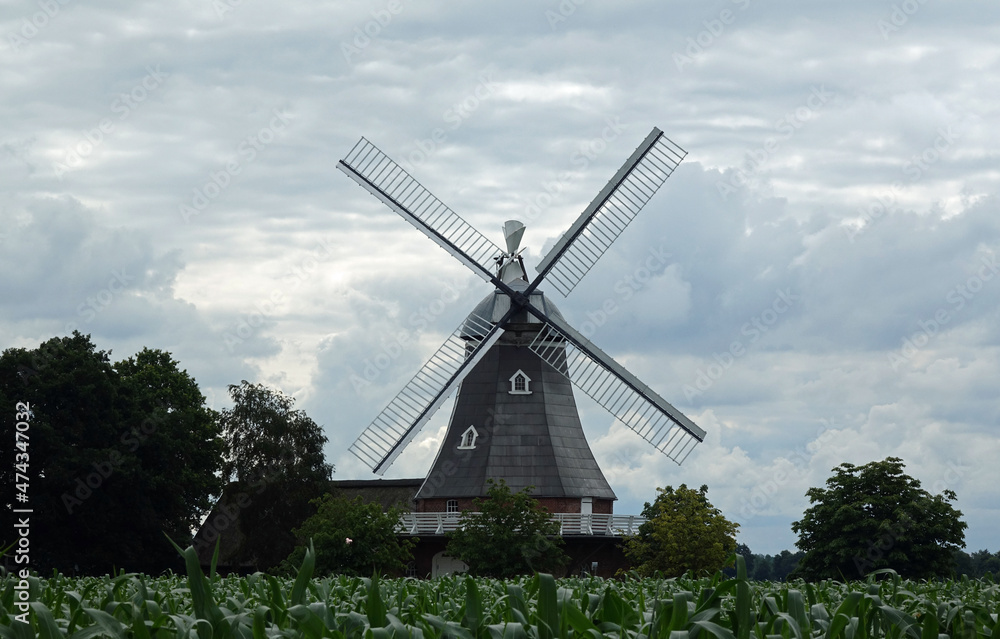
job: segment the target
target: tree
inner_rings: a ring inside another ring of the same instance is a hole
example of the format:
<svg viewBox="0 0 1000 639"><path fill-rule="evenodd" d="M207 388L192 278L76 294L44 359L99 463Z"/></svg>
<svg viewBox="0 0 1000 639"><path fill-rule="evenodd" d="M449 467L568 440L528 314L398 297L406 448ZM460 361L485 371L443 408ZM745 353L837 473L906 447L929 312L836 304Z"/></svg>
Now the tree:
<svg viewBox="0 0 1000 639"><path fill-rule="evenodd" d="M804 554L802 551L793 553L787 549L774 556L772 561L771 580L782 581L794 574L798 567Z"/></svg>
<svg viewBox="0 0 1000 639"><path fill-rule="evenodd" d="M669 577L676 577L691 571L696 575L711 574L723 568L727 560L736 549L735 537L740 525L729 521L707 499L707 485L696 491L683 484L676 491L671 486L657 490L658 494L653 504L646 503L642 513L646 520L639 528L637 534L626 541L625 554L635 570L647 577L658 571Z"/></svg>
<svg viewBox="0 0 1000 639"><path fill-rule="evenodd" d="M825 488L810 488L806 493L812 505L806 510L801 520L793 523L792 530L800 536L796 544L805 554L795 575L809 579L834 578L841 579L858 578L876 569L891 568L905 578L927 578L950 575L954 566L954 551L964 546L964 531L967 526L961 519L962 513L951 506L957 495L950 489L935 497L922 488L919 481L905 474L902 459L889 457L882 461L874 461L860 467L845 463L834 469L834 475L827 480Z"/></svg>
<svg viewBox="0 0 1000 639"><path fill-rule="evenodd" d="M15 402L30 404L28 439L22 451L5 447L0 471L5 499L14 499L13 475L15 459L26 460L32 543L31 567L44 574L54 569L69 573L105 573L115 569L150 572L179 567L177 554L163 534L168 533L180 544L190 543L192 529L208 509L212 496L220 491L219 467L222 445L215 419L196 383L167 352L145 349L132 357L112 365L109 352L98 350L89 337L76 332L69 336L50 339L35 349L7 349L0 357L0 406L11 407L0 415L0 430L5 441L13 441ZM8 544L10 510L4 508L0 547Z"/></svg>
<svg viewBox="0 0 1000 639"><path fill-rule="evenodd" d="M323 447L327 440L320 427L303 411L294 409L294 399L260 384L252 384L243 379L240 385L229 385L229 391L235 406L220 413L225 443L224 477L246 488L252 501L240 512L240 527L244 536L232 559L241 563L251 563L264 570L277 566L295 547L294 530L314 511L310 501L323 495L334 468L325 461Z"/></svg>
<svg viewBox="0 0 1000 639"><path fill-rule="evenodd" d="M393 507L384 513L379 503L364 503L360 495L353 500L329 494L313 501L318 510L293 532L300 544L282 564L282 571L294 574L302 562L307 544L312 539L316 553L316 570L318 575L341 574L356 576L370 576L374 573L385 574L400 574L412 558L412 552L417 540L399 538L395 531L403 511Z"/></svg>
<svg viewBox="0 0 1000 639"><path fill-rule="evenodd" d="M560 526L538 502L530 496L531 486L513 494L504 480L495 481L490 478L487 497L474 499L475 514L464 510L462 514L462 527L448 534L447 554L464 562L472 575L505 578L533 572L558 572L569 560L562 549L564 542L559 535Z"/></svg>

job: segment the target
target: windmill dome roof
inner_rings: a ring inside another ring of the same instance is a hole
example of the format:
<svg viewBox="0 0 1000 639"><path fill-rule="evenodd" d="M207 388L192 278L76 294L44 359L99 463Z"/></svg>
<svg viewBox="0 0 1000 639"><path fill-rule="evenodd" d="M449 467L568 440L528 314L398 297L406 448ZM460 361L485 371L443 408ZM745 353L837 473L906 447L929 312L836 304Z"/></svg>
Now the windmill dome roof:
<svg viewBox="0 0 1000 639"><path fill-rule="evenodd" d="M495 324L500 321L510 309L512 299L503 291L496 289L484 298L472 311L463 326L462 333L463 337L470 337L482 333L473 328L477 323L474 317L481 318ZM530 303L547 315L562 320L563 316L555 304L540 291L536 290L530 294ZM541 320L526 310L522 310L510 319L508 323L529 324L542 324ZM528 286L527 282L515 281L507 284L517 291L524 291Z"/></svg>

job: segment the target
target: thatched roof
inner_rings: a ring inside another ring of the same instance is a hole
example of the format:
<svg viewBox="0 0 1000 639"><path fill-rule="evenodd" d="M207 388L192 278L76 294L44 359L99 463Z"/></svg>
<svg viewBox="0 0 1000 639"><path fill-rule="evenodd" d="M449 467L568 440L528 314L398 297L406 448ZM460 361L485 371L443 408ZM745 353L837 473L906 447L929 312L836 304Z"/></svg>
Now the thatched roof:
<svg viewBox="0 0 1000 639"><path fill-rule="evenodd" d="M245 537L241 524L240 513L252 502L254 491L234 481L225 487L222 495L194 538L194 545L203 566L209 566L218 539L220 551L218 565L228 571L241 569L230 560L242 544ZM379 503L384 511L393 506L405 510L412 510L414 497L424 480L416 479L342 480L330 481L323 493L328 492L351 499L361 496L365 503ZM297 528L302 522L289 522L289 526Z"/></svg>

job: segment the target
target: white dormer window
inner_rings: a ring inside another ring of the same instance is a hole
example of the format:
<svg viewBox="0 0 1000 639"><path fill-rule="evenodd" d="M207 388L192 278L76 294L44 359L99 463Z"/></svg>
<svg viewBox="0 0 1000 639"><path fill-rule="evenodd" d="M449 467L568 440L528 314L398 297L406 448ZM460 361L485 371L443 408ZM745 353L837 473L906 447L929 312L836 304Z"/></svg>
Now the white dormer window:
<svg viewBox="0 0 1000 639"><path fill-rule="evenodd" d="M458 447L460 449L471 449L475 448L475 442L479 432L471 425L463 432L460 443Z"/></svg>
<svg viewBox="0 0 1000 639"><path fill-rule="evenodd" d="M531 380L523 371L519 370L510 378L510 387L509 394L531 394L530 385Z"/></svg>

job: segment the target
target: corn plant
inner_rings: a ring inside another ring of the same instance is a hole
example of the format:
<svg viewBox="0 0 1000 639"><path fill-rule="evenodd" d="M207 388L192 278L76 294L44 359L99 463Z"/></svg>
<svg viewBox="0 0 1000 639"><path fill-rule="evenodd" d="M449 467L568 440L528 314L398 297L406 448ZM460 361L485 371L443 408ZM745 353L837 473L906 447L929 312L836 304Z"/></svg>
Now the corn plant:
<svg viewBox="0 0 1000 639"><path fill-rule="evenodd" d="M748 580L741 556L737 558L737 576L607 580L594 577L557 579L545 574L506 580L451 576L430 580L345 577L314 578L315 552L309 548L294 580L258 573L244 577L217 576L214 559L206 575L192 548L178 549L185 562L186 574L151 578L137 573L75 578L56 574L47 579L32 575L23 581L11 574L0 575L0 639L120 637L208 639L286 637L333 637L342 639L635 639L816 637L858 639L873 637L932 639L943 636L1000 638L1000 587L991 580L906 581L889 571L878 571L862 582L757 582ZM24 590L29 594L26 613L18 606Z"/></svg>

